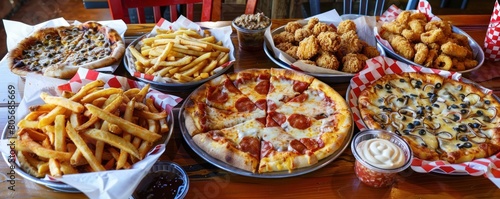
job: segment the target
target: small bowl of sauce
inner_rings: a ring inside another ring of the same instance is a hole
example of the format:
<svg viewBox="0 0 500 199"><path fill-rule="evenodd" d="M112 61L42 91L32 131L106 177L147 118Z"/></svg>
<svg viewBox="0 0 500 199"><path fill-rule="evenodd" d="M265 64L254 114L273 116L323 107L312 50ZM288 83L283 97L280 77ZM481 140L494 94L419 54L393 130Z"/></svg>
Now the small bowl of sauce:
<svg viewBox="0 0 500 199"><path fill-rule="evenodd" d="M396 134L382 130L366 130L360 132L354 136L351 146L352 152L356 159L354 167L358 179L365 184L372 187L386 187L391 185L395 182L397 174L410 166L413 157L413 153L407 142Z"/></svg>
<svg viewBox="0 0 500 199"><path fill-rule="evenodd" d="M158 198L167 199L180 199L185 197L188 191L189 187L189 179L185 171L177 164L173 162L163 161L159 161L152 166L151 170L143 179L139 184L136 189L133 195L132 195L134 199L154 199Z"/></svg>

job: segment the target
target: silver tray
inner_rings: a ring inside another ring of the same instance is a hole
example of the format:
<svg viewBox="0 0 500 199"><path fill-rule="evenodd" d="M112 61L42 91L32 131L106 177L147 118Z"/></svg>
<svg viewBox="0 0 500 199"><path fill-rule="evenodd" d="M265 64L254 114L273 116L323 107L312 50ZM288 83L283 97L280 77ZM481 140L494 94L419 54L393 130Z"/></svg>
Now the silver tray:
<svg viewBox="0 0 500 199"><path fill-rule="evenodd" d="M150 80L138 77L134 77L143 82L149 83L152 87L158 90L163 91L180 91L186 89L190 89L195 88L207 81L208 81L226 72L230 68L232 67L233 63L231 62L230 64L209 77L201 80L186 83L182 83L166 82L166 83L155 81ZM137 72L134 66L135 59L127 46L124 56L123 61L125 68L129 73L132 76L133 73ZM137 48L137 46L142 39L152 36L152 33L147 33L136 39L128 45Z"/></svg>
<svg viewBox="0 0 500 199"><path fill-rule="evenodd" d="M352 125L349 133L344 140L338 150L329 156L319 161L315 164L311 166L297 169L290 171L283 171L264 173L255 173L235 167L231 165L213 157L207 153L202 149L194 142L185 125L185 118L184 113L186 107L193 105L193 101L191 99L191 95L201 88L201 87L193 91L190 96L185 99L179 111L178 119L179 123L179 127L182 135L184 139L193 151L206 161L225 171L236 174L244 176L259 178L277 178L292 177L301 175L309 173L317 170L327 165L341 155L348 146L351 141L353 134L354 129L354 125Z"/></svg>
<svg viewBox="0 0 500 199"><path fill-rule="evenodd" d="M300 72L313 76L322 81L326 83L343 83L351 81L349 80L356 74L333 74L315 73L304 71L300 71L295 69L288 64L282 61L277 58L275 58L274 53L270 46L269 42L266 41L263 48L265 53L274 63L283 68ZM349 19L355 19L363 15L341 15L342 20ZM271 32L271 36L272 35L278 34L284 31L284 25L275 29ZM377 41L377 48L380 53L380 56L385 56L385 52L381 45L380 46Z"/></svg>
<svg viewBox="0 0 500 199"><path fill-rule="evenodd" d="M456 72L463 73L468 73L472 71L476 70L481 67L484 62L485 58L485 56L481 46L465 32L462 30L454 26L452 26L452 32L457 33L464 35L468 38L469 44L471 47L476 61L478 61L478 65L476 67L466 70L462 71L458 71ZM380 45L387 55L388 57L393 58L397 60L411 65L427 68L428 67L423 66L412 61L396 53L381 43L381 42L377 37L377 44Z"/></svg>
<svg viewBox="0 0 500 199"><path fill-rule="evenodd" d="M24 172L24 171L19 164L17 160L15 163L15 172L19 175L25 179L58 191L70 193L80 193L81 191L71 186L61 182L56 182L44 180L43 178L38 178L33 176L28 173ZM170 129L169 130L168 135L162 137L162 139L158 141L154 144L167 144L173 132L174 126L174 118L173 113L171 110L167 118L167 123ZM7 132L8 125L6 125L1 135L0 139L8 139L8 130ZM5 162L9 165L12 165L8 161L8 154L1 153Z"/></svg>

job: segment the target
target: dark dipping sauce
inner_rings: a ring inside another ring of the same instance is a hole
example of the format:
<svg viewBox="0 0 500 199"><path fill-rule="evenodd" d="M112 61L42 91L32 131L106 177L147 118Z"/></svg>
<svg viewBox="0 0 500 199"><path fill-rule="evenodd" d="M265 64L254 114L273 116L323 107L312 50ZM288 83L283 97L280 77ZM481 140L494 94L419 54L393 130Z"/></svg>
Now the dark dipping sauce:
<svg viewBox="0 0 500 199"><path fill-rule="evenodd" d="M135 193L136 198L144 199L155 198L174 198L177 196L179 188L185 182L182 178L174 173L165 171L159 171L147 174L143 180L139 185L140 190Z"/></svg>

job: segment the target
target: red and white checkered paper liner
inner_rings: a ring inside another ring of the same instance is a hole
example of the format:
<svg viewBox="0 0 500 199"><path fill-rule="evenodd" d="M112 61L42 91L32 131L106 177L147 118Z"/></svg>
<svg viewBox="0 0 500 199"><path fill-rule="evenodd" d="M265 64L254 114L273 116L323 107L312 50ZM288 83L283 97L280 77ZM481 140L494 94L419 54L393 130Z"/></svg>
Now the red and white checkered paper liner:
<svg viewBox="0 0 500 199"><path fill-rule="evenodd" d="M499 16L500 10L500 6L497 0L495 3L492 15L490 19L490 21L485 38L484 44L484 48L485 58L492 61L500 61L500 41L499 43L500 35L500 20Z"/></svg>
<svg viewBox="0 0 500 199"><path fill-rule="evenodd" d="M181 15L176 21L172 23L165 19L161 18L153 29L146 37L155 36L157 29L172 30L177 30L181 28L184 28L196 30L200 35L204 35L203 30L199 25L191 21L185 17ZM230 48L229 60L228 62L214 69L214 71L219 71L224 68L229 67L233 64L235 60L234 55L234 47L230 36L232 33L232 29L229 25L225 27L217 28L210 29L210 31L217 40L222 42L224 46ZM127 66L131 76L157 82L167 83L174 83L167 80L161 77L142 73L135 69L134 60L133 56L127 51L124 56L127 56L128 62ZM141 48L139 47L140 42L138 42L135 47L137 49Z"/></svg>
<svg viewBox="0 0 500 199"><path fill-rule="evenodd" d="M104 87L108 87L121 88L127 90L133 88L142 88L145 84L132 80L125 77L102 73L96 71L83 68L79 68L78 72L77 72L73 78L68 81L68 83L58 86L58 89L62 91L69 91L76 92L83 86L90 82L97 80L101 80L106 83ZM156 90L150 88L146 96L148 98L152 98L154 101L156 106L161 108L169 113L176 105L182 101L182 98L173 95L165 94Z"/></svg>
<svg viewBox="0 0 500 199"><path fill-rule="evenodd" d="M362 119L361 119L357 101L360 94L365 88L386 74L400 74L406 72L415 72L437 74L447 78L453 79L458 81L462 81L461 74L456 72L447 71L429 68L425 68L409 65L387 57L380 56L367 60L365 68L352 78L350 84L350 88L348 91L348 103L352 111L355 123L360 130L364 130L367 129ZM442 161L426 161L414 157L411 167L414 171L419 172L426 173L434 171L441 171L447 174L455 173L476 176L483 175L488 178L500 188L500 153L498 153L492 157L474 160L475 161L459 164L452 164ZM483 88L483 93L491 93L491 90Z"/></svg>

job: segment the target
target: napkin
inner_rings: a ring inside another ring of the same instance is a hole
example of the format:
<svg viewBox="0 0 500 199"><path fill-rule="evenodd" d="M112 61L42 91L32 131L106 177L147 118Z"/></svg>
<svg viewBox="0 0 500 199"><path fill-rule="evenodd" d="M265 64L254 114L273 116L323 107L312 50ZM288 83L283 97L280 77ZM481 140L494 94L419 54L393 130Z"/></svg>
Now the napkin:
<svg viewBox="0 0 500 199"><path fill-rule="evenodd" d="M62 18L57 18L35 25L31 25L25 24L21 22L13 21L4 19L3 22L7 37L7 47L9 51L15 48L24 38L28 37L32 34L38 30L49 27L66 26L70 25L66 19ZM98 21L99 24L105 25L116 30L121 36L123 39L127 27L125 23L121 20L109 20L105 21ZM107 72L111 73L115 71L121 61L121 60L116 63L110 66L97 69L95 70L102 72ZM0 67L8 67L6 61L4 64L0 65ZM82 23L78 21L74 21L74 25Z"/></svg>
<svg viewBox="0 0 500 199"><path fill-rule="evenodd" d="M328 69L314 65L310 65L296 59L276 48L274 42L272 38L272 33L269 27L265 33L265 41L267 46L272 49L273 56L289 65L296 70L301 71L305 71L313 73L333 74L346 75L353 75L352 73L348 73L340 71ZM371 46L376 46L376 41L374 37L373 28L376 24L376 20L375 16L361 16L357 18L352 20L356 25L358 37L369 44ZM306 24L308 20L314 17L318 18L320 22L331 24L338 26L343 19L338 13L335 9L301 20L297 21L302 24Z"/></svg>
<svg viewBox="0 0 500 199"><path fill-rule="evenodd" d="M379 56L366 61L367 66L352 78L349 86L352 88L348 90L347 97L348 103L352 111L354 120L356 125L361 131L367 129L361 117L357 103L358 97L363 90L368 86L386 74L399 74L405 72L414 72L438 74L444 77L459 81L465 81L469 83L474 83L464 79L463 79L460 73L429 68L420 67L411 65L386 57ZM496 165L500 165L500 152L490 157L478 159L469 162L458 164L451 164L444 161L428 161L419 159L414 156L411 167L414 171L422 173L437 172L449 174L459 174L477 176L483 175L485 177L489 179L500 189L500 168ZM478 85L483 93L491 93L492 91Z"/></svg>
<svg viewBox="0 0 500 199"><path fill-rule="evenodd" d="M145 35L145 37L151 37L156 35L156 29L177 30L181 28L185 28L195 30L201 35L204 35L203 30L199 25L191 21L187 18L181 15L175 22L171 22L163 18L159 20L151 32ZM230 48L229 57L229 62L226 63L220 66L220 68L230 67L234 63L235 59L234 54L234 48L230 35L231 37L232 30L231 26L224 26L226 27L215 28L209 29L210 33L215 37L217 41L222 41L223 46ZM148 80L164 83L171 81L167 78L159 76L148 75L137 71L135 67L133 55L127 50L125 54L127 63L125 66L131 75L135 77L142 78ZM139 49L140 42L133 41L134 44L137 49ZM213 71L218 71L222 69L216 69Z"/></svg>
<svg viewBox="0 0 500 199"><path fill-rule="evenodd" d="M123 170L112 170L108 171L65 175L59 178L55 178L47 175L44 180L50 181L63 182L81 191L90 198L100 198L104 199L113 198L128 198L142 179L165 150L165 144L160 144L152 148L147 156L142 160L134 164L131 169ZM22 119L29 111L30 106L42 104L44 103L39 96L41 92L46 92L54 95L59 94L63 91L69 91L76 92L84 85L90 82L98 79L102 80L106 83L104 87L118 87L126 90L132 88L142 88L144 83L131 80L124 77L107 74L88 69L80 68L75 76L69 81L48 77L37 74L28 74L26 78L26 87L23 98L16 112L16 120ZM168 112L183 100L176 96L162 93L151 88L145 98L152 98L155 104ZM9 140L0 140L0 151L6 158L10 153ZM11 166L18 167L19 163L17 165L11 164Z"/></svg>
<svg viewBox="0 0 500 199"><path fill-rule="evenodd" d="M495 3L492 15L490 21L489 26L487 30L485 39L484 44L484 48L485 58L491 61L499 61L500 59L500 44L499 40L500 30L500 17L499 19L500 6L497 0Z"/></svg>

